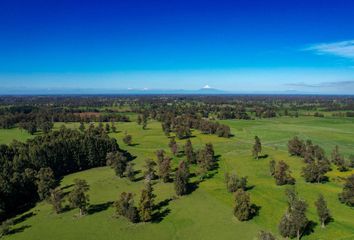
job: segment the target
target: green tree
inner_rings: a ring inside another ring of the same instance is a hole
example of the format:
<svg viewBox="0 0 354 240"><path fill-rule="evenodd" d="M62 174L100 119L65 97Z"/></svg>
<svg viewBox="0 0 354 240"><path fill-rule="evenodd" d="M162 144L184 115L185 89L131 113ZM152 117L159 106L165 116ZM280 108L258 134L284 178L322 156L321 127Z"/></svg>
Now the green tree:
<svg viewBox="0 0 354 240"><path fill-rule="evenodd" d="M176 194L180 196L188 193L189 181L189 175L190 175L188 166L186 162L185 161L181 161L175 175L175 181L174 183Z"/></svg>
<svg viewBox="0 0 354 240"><path fill-rule="evenodd" d="M247 184L247 177L243 177L239 178L235 173L229 174L231 173L225 173L225 181L227 189L230 192L235 192L239 189L241 189L246 190Z"/></svg>
<svg viewBox="0 0 354 240"><path fill-rule="evenodd" d="M325 224L329 222L331 218L330 212L327 206L327 204L322 194L320 194L318 198L315 202L315 207L316 205L317 212L321 225L322 228L325 228Z"/></svg>
<svg viewBox="0 0 354 240"><path fill-rule="evenodd" d="M106 162L107 166L110 166L115 171L116 175L122 178L126 169L127 163L127 159L122 152L108 152L106 158Z"/></svg>
<svg viewBox="0 0 354 240"><path fill-rule="evenodd" d="M345 183L343 187L342 193L339 194L339 198L341 202L346 204L349 206L354 206L354 174L353 174L347 178Z"/></svg>
<svg viewBox="0 0 354 240"><path fill-rule="evenodd" d="M80 212L80 216L84 215L87 211L87 207L89 206L89 196L90 195L86 194L89 189L89 186L85 180L77 179L75 179L74 182L74 187L72 191L70 192L69 197L69 201L72 207L75 208L79 208Z"/></svg>
<svg viewBox="0 0 354 240"><path fill-rule="evenodd" d="M144 175L147 180L152 180L156 178L156 172L155 168L156 166L156 162L151 159L147 159L145 160L145 164L144 166L145 170Z"/></svg>
<svg viewBox="0 0 354 240"><path fill-rule="evenodd" d="M135 179L135 175L134 164L131 162L130 161L127 165L125 172L125 176L131 181L134 181Z"/></svg>
<svg viewBox="0 0 354 240"><path fill-rule="evenodd" d="M111 128L113 133L116 133L117 131L117 127L116 129L115 123L113 120L111 123Z"/></svg>
<svg viewBox="0 0 354 240"><path fill-rule="evenodd" d="M274 176L277 185L293 184L295 183L295 179L290 175L291 171L289 170L289 166L282 160L278 162L278 163L275 170Z"/></svg>
<svg viewBox="0 0 354 240"><path fill-rule="evenodd" d="M338 145L336 145L332 152L331 156L332 158L332 162L337 166L339 171L346 171L347 169L345 162L345 161L342 155L340 154Z"/></svg>
<svg viewBox="0 0 354 240"><path fill-rule="evenodd" d="M306 182L315 182L319 183L326 179L325 175L330 169L330 164L328 161L322 160L314 160L309 163L308 162L304 168L303 166L302 172L302 176L305 178Z"/></svg>
<svg viewBox="0 0 354 240"><path fill-rule="evenodd" d="M170 180L171 166L171 158L167 157L163 157L165 158L161 160L163 161L158 161L158 174L159 178L163 180L165 183L169 181Z"/></svg>
<svg viewBox="0 0 354 240"><path fill-rule="evenodd" d="M48 168L41 168L38 172L36 176L37 180L36 181L38 195L41 200L43 200L47 198L50 194L50 190L54 188L56 185L56 181L54 175L54 174L51 168L47 167Z"/></svg>
<svg viewBox="0 0 354 240"><path fill-rule="evenodd" d="M258 234L258 240L276 240L275 236L272 233L264 231L260 231Z"/></svg>
<svg viewBox="0 0 354 240"><path fill-rule="evenodd" d="M184 153L186 156L187 160L189 164L193 164L196 163L196 159L192 144L190 140L191 139L187 139L186 143L184 147Z"/></svg>
<svg viewBox="0 0 354 240"><path fill-rule="evenodd" d="M132 145L132 136L128 134L125 134L124 138L123 136L123 142L127 145L129 146Z"/></svg>
<svg viewBox="0 0 354 240"><path fill-rule="evenodd" d="M261 142L258 136L255 136L255 142L253 146L252 154L254 158L258 159L259 157L260 152L261 154L262 149Z"/></svg>
<svg viewBox="0 0 354 240"><path fill-rule="evenodd" d="M254 210L251 205L250 198L249 194L242 189L241 188L237 190L235 194L235 201L234 212L235 218L236 216L238 220L243 221L249 220L254 212Z"/></svg>
<svg viewBox="0 0 354 240"><path fill-rule="evenodd" d="M82 132L84 132L85 128L85 126L83 122L80 122L79 130Z"/></svg>
<svg viewBox="0 0 354 240"><path fill-rule="evenodd" d="M169 146L171 150L171 152L174 153L172 154L176 156L178 152L178 147L177 143L175 139L175 137L171 137L170 139Z"/></svg>
<svg viewBox="0 0 354 240"><path fill-rule="evenodd" d="M117 214L126 218L132 222L135 223L139 221L139 218L137 209L134 204L133 194L132 193L128 193L124 192L122 193L121 193L120 197L114 204L116 208L116 212Z"/></svg>
<svg viewBox="0 0 354 240"><path fill-rule="evenodd" d="M152 185L150 180L148 180L146 184L144 189L142 190L139 205L139 209L138 207L139 212L140 220L144 222L147 222L152 220L154 204L154 200L155 196L153 193L153 190Z"/></svg>
<svg viewBox="0 0 354 240"><path fill-rule="evenodd" d="M286 194L288 198L288 208L285 214L284 214L278 227L279 227L280 234L284 237L288 237L292 238L297 237L297 239L300 239L309 221L306 216L307 207L308 207L306 202L298 197L298 195L294 188L289 188L291 189L287 189Z"/></svg>
<svg viewBox="0 0 354 240"><path fill-rule="evenodd" d="M59 188L55 188L57 189L53 189L50 191L50 195L48 200L51 205L53 206L53 210L58 214L62 211L62 203L64 195L61 189Z"/></svg>
<svg viewBox="0 0 354 240"><path fill-rule="evenodd" d="M273 176L274 176L276 167L276 163L275 160L271 160L269 163L269 167L270 175Z"/></svg>
<svg viewBox="0 0 354 240"><path fill-rule="evenodd" d="M106 123L105 125L105 129L106 133L109 133L110 131L110 127L109 123Z"/></svg>

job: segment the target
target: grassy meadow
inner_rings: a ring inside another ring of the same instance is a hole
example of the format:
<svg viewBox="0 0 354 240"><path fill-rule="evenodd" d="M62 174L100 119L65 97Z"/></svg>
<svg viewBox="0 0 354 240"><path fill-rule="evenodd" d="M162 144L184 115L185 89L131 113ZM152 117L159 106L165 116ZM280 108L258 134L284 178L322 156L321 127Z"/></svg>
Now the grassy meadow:
<svg viewBox="0 0 354 240"><path fill-rule="evenodd" d="M325 149L328 157L336 144L339 145L341 153L346 157L354 153L354 119L327 117L323 118L305 117L294 118L282 117L279 118L247 121L237 120L220 121L230 126L234 137L227 139L211 135L204 135L195 130L191 139L194 149L201 148L206 143L213 143L216 155L220 155L218 163L219 167L213 177L204 181L189 195L176 198L173 183L163 183L155 180L154 192L157 196L155 203L159 205L160 217L155 222L133 224L122 218L116 218L112 204L123 191L134 192L137 205L143 185L143 180L132 182L125 178L121 179L115 176L113 170L107 167L97 168L69 175L63 178L61 185L65 191L69 191L75 178L85 179L90 186L90 208L88 216L77 218L78 209L68 210L58 215L54 214L49 204L45 202L38 203L35 207L17 218L17 223L13 228L13 234L7 236L3 239L26 240L49 239L53 240L72 239L103 240L119 239L255 239L259 230L268 230L279 236L277 226L287 207L284 191L287 186L276 186L274 180L269 174L269 160L284 160L289 164L293 175L296 179L296 188L300 196L309 203L308 218L318 224L314 203L320 192L325 196L334 219L325 229L315 224L312 232L301 239L340 239L345 240L354 239L354 209L344 205L338 201L338 193L341 192L343 181L336 176L345 177L353 174L354 170L343 173L338 172L334 167L328 174L329 182L322 184L306 183L301 176L301 170L304 164L300 158L288 156L287 141L296 134L301 138L311 140ZM134 122L116 124L118 132L109 134L117 139L120 146L135 156L135 170L142 170L146 158L156 159L155 150L164 149L168 155L171 155L168 145L169 139L163 134L160 123L151 120L146 131ZM247 176L250 188L251 201L260 207L258 215L248 222L239 222L233 215L233 194L227 192L224 182L224 172L235 172L240 176ZM16 129L0 130L0 143L8 144L13 139L23 141L31 137L26 132ZM263 147L263 153L268 157L257 160L250 157L255 134L260 137ZM121 141L126 131L133 136L133 146L127 146ZM172 159L175 168L183 156ZM67 127L78 127L79 124L68 123ZM185 140L177 140L181 147ZM141 171L136 177L142 177ZM191 181L199 180L195 176ZM56 129L62 124L56 124Z"/></svg>

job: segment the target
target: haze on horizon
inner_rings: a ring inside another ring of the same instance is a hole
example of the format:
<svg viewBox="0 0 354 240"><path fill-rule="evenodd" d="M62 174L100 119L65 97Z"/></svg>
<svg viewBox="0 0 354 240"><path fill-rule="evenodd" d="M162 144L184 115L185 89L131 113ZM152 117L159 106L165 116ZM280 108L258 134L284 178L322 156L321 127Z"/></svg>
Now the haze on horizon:
<svg viewBox="0 0 354 240"><path fill-rule="evenodd" d="M315 0L311 1L250 0L228 1L145 1L141 0L123 1L74 1L14 0L0 2L0 94L61 92L65 93L80 92L88 90L92 93L131 89L146 90L171 90L176 89L195 90L207 85L213 88L235 93L279 93L292 91L300 93L333 94L354 94L354 16L352 12L354 2L348 0L330 1Z"/></svg>

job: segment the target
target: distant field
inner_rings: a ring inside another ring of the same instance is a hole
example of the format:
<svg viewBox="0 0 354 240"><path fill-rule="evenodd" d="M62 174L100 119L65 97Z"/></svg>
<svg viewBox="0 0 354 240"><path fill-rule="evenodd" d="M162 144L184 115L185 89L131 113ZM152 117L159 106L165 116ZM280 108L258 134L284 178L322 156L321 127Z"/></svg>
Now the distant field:
<svg viewBox="0 0 354 240"><path fill-rule="evenodd" d="M354 119L329 117L323 118L306 117L294 118L283 117L272 119L247 121L233 120L221 121L230 126L235 137L228 139L193 132L194 136L191 140L195 149L209 142L213 143L216 154L220 154L218 173L212 178L201 183L197 189L189 195L174 199L161 209L168 214L158 223L146 223L132 224L121 218L114 218L114 208L109 204L116 200L119 194L124 191L135 192L136 204L144 181L132 183L126 179L118 179L110 168L105 167L88 170L66 176L61 183L62 188L70 186L75 178L81 178L87 180L91 188L89 193L91 202L98 210L94 213L78 219L75 216L77 209L57 215L52 213L51 206L44 202L40 203L27 213L28 217L14 227L16 233L5 237L5 239L31 240L44 239L58 240L67 239L107 240L112 239L250 239L255 239L259 230L268 230L278 235L277 226L286 209L285 186L276 186L273 178L268 175L268 163L271 159L284 160L289 164L297 183L296 187L299 195L309 203L308 218L318 223L316 212L313 204L319 193L324 194L335 221L322 230L317 224L313 233L301 239L340 239L345 240L354 239L354 209L339 203L336 195L342 190L342 182L333 181L336 176L347 176L354 173L354 170L344 173L334 170L328 174L330 182L323 184L308 184L301 176L301 169L304 165L299 158L288 156L286 142L295 135L305 139L309 138L324 148L329 155L336 143L344 155L354 154ZM134 160L136 170L141 170L147 157L155 159L155 150L163 149L169 154L168 139L162 132L160 122L149 122L147 130L143 130L135 122L115 124L119 132L110 136L116 137L121 147L138 157ZM240 222L232 215L233 203L233 195L227 192L224 183L224 173L228 171L235 171L241 176L248 176L250 186L254 186L250 191L252 202L261 207L259 215L247 222ZM156 181L154 188L157 196L156 203L175 197L172 183L167 184ZM0 143L9 143L13 139L24 141L29 135L17 129L0 130ZM263 153L270 155L265 159L256 160L251 157L251 148L255 134L260 137L264 147ZM132 135L135 146L125 146L121 140L125 131ZM174 158L174 167L179 162L182 158ZM78 127L77 123L69 123L67 127ZM56 129L62 124L55 124ZM185 140L179 142L184 145Z"/></svg>

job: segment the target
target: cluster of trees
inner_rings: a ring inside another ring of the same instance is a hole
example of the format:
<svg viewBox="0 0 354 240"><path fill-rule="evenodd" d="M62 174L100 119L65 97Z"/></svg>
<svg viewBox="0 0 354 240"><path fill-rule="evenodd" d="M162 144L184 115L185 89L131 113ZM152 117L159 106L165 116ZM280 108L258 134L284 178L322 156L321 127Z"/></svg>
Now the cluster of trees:
<svg viewBox="0 0 354 240"><path fill-rule="evenodd" d="M0 112L0 128L11 128L16 126L16 125L26 130L31 133L33 133L40 129L44 132L47 132L51 129L54 122L87 122L85 123L94 122L129 122L130 120L128 116L117 113L112 113L108 112L104 113L98 112L85 112L81 110L77 109L69 109L64 107L60 108L52 106L52 107L44 106L46 107L24 106L14 106L3 108Z"/></svg>
<svg viewBox="0 0 354 240"><path fill-rule="evenodd" d="M277 185L282 185L291 184L289 185L295 184L295 177L294 179L291 175L291 172L289 168L289 166L285 161L281 160L276 163L276 161L275 160L271 160L269 163L270 171L270 175L273 176Z"/></svg>
<svg viewBox="0 0 354 240"><path fill-rule="evenodd" d="M22 143L14 141L11 145L0 145L0 214L2 219L31 204L40 199L46 198L53 193L53 198L57 197L53 191L55 180L64 175L74 172L98 166L104 166L106 162L106 155L110 152L122 152L119 147L115 139L110 138L106 133L101 131L93 126L83 132L63 127L58 131L53 131ZM128 157L131 156L125 152L124 154Z"/></svg>
<svg viewBox="0 0 354 240"><path fill-rule="evenodd" d="M231 134L230 127L226 125L215 122L190 114L184 114L179 116L175 116L175 115L171 113L167 113L159 116L158 120L162 122L162 129L167 136L169 136L171 132L175 132L177 137L180 139L187 138L191 137L191 129L196 129L200 131L205 134L215 134L220 137L230 138Z"/></svg>
<svg viewBox="0 0 354 240"><path fill-rule="evenodd" d="M284 237L289 238L287 237L300 239L309 226L309 221L306 215L308 207L306 201L300 198L294 188L290 188L286 190L286 194L288 199L288 207L280 222L278 226L280 234ZM316 200L314 204L317 210L317 214L322 227L324 228L325 226L332 218L326 202L323 196L319 195L318 199Z"/></svg>

